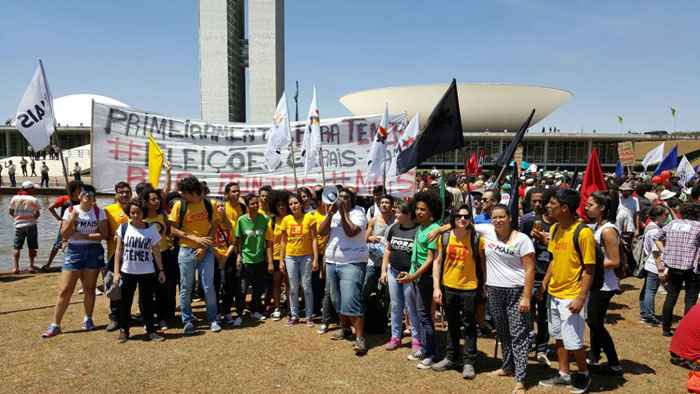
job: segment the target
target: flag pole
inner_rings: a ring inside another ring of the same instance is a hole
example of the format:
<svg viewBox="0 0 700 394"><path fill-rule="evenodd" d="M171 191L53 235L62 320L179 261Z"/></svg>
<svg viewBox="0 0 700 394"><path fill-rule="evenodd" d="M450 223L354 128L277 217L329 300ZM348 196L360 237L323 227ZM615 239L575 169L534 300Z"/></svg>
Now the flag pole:
<svg viewBox="0 0 700 394"><path fill-rule="evenodd" d="M62 169L64 177L65 185L67 188L68 180L67 171L64 160L62 149L60 146L60 141L58 135L58 131L55 113L53 110L53 102L48 103L51 107L52 112L53 114L54 136L59 155L60 160L62 165ZM43 63L39 58L38 62L41 69L41 73L43 77L44 82L46 85L45 87L51 99L50 101L54 100L50 92L46 80L46 76L44 68ZM95 120L91 119L91 123ZM93 104L94 106L94 99Z"/></svg>
<svg viewBox="0 0 700 394"><path fill-rule="evenodd" d="M290 148L290 153L292 157L292 164L291 166L293 170L294 181L295 187L295 193L298 189L298 181L296 167L295 155L294 150L294 146L296 141L295 137L296 133L296 127L293 133L290 126L291 141ZM295 122L298 122L298 108L299 86L299 82L297 79L296 84L296 91L294 96L295 106Z"/></svg>

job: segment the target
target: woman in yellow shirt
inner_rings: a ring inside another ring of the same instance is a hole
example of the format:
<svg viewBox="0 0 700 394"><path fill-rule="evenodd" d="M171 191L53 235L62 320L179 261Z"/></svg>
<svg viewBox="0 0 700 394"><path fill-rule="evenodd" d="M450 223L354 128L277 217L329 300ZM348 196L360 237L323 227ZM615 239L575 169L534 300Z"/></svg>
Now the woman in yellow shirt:
<svg viewBox="0 0 700 394"><path fill-rule="evenodd" d="M286 274L283 263L281 263L281 250L282 230L281 223L284 218L289 215L289 209L288 205L289 193L282 190L273 190L269 197L269 203L271 210L270 220L268 222L268 229L273 235L273 260L268 263L267 271L272 275L271 291L268 291L266 305L273 305L274 309L271 315L272 320L277 321L282 318L282 312L280 308L281 300L281 291L282 283L285 278Z"/></svg>
<svg viewBox="0 0 700 394"><path fill-rule="evenodd" d="M313 310L313 292L311 282L312 271L318 270L318 244L316 234L316 226L313 214L303 212L301 201L297 195L290 195L288 202L291 214L284 217L280 225L282 233L280 252L289 280L290 318L288 322L290 326L299 323L299 285L303 286L307 326L313 326L312 316Z"/></svg>

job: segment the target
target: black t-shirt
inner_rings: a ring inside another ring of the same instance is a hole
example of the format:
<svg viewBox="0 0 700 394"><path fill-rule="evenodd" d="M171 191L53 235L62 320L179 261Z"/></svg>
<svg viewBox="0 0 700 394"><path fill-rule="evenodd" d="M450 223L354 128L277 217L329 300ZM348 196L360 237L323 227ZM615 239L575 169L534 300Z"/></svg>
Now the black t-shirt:
<svg viewBox="0 0 700 394"><path fill-rule="evenodd" d="M416 234L419 226L414 224L412 227L404 227L398 224L394 224L387 230L386 237L386 242L391 251L389 262L392 268L400 272L406 272L410 271L411 263L411 257Z"/></svg>
<svg viewBox="0 0 700 394"><path fill-rule="evenodd" d="M531 237L535 250L535 277L538 281L544 279L545 274L552 259L552 255L548 250L547 245L539 242L534 238ZM551 225L545 222L542 215L538 215L533 211L523 216L520 226L521 232L529 236L531 234L535 221L541 221L541 231L549 233Z"/></svg>

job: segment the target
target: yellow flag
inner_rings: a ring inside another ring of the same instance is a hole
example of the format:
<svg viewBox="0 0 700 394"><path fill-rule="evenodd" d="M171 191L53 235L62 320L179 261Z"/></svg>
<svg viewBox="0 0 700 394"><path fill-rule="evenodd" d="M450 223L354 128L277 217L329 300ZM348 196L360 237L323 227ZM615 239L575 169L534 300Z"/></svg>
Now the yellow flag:
<svg viewBox="0 0 700 394"><path fill-rule="evenodd" d="M163 165L165 159L165 155L156 141L149 132L148 139L148 170L149 182L154 188L158 188Z"/></svg>

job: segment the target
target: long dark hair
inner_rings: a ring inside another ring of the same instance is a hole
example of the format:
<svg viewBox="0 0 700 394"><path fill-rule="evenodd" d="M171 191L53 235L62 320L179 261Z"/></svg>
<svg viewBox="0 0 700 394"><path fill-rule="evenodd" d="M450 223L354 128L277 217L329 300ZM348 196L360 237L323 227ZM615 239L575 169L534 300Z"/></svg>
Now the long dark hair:
<svg viewBox="0 0 700 394"><path fill-rule="evenodd" d="M600 206L603 211L603 219L609 222L615 223L616 219L616 216L619 203L619 200L616 192L602 191L596 191L589 196Z"/></svg>

